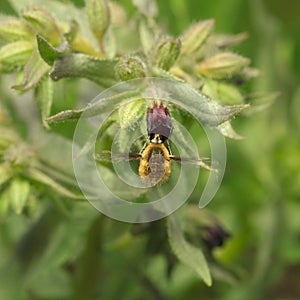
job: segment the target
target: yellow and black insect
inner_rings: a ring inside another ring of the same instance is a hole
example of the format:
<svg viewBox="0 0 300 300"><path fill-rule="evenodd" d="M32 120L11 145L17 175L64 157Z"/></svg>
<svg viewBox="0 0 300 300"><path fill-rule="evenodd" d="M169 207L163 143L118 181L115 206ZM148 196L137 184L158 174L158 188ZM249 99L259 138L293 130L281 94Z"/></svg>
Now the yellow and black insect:
<svg viewBox="0 0 300 300"><path fill-rule="evenodd" d="M139 153L129 153L129 160L140 160L138 171L140 177L151 184L163 183L168 179L171 173L171 161L178 162L189 162L205 168L211 170L209 166L204 163L203 159L195 159L178 157L171 154L170 147L165 145L168 141L173 129L171 117L168 108L162 104L158 104L154 102L152 107L147 109L147 119L146 117L147 124L148 142ZM104 161L103 156L97 156L99 161Z"/></svg>

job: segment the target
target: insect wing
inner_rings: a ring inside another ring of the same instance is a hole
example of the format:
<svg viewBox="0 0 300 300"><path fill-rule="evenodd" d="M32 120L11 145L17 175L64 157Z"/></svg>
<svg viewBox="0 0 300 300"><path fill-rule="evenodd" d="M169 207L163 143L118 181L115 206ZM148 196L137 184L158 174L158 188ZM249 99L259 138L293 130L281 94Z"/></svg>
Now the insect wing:
<svg viewBox="0 0 300 300"><path fill-rule="evenodd" d="M128 153L130 154L124 153L114 153L113 155L111 151L102 151L99 153L95 154L95 160L98 162L106 162L111 163L112 161L112 156L114 160L114 161L118 161L120 162L125 160L129 161L133 160L137 160L141 158L141 155L137 153Z"/></svg>
<svg viewBox="0 0 300 300"><path fill-rule="evenodd" d="M208 164L206 164L210 162L210 159L208 158L199 158L201 159L193 158L179 157L172 155L170 155L170 160L176 162L183 163L187 163L192 164L196 166L198 166L210 171L217 172L218 172L218 169L212 167Z"/></svg>

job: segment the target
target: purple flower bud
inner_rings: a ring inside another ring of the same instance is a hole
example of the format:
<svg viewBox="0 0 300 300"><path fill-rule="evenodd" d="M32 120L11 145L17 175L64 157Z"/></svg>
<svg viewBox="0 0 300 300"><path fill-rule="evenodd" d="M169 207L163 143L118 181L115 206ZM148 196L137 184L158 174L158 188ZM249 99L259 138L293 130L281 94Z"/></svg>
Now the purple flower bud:
<svg viewBox="0 0 300 300"><path fill-rule="evenodd" d="M221 247L224 243L226 239L230 237L230 234L223 229L219 224L216 224L212 226L208 226L204 227L204 231L205 233L203 238L202 239L209 251L211 251L215 248L217 247Z"/></svg>
<svg viewBox="0 0 300 300"><path fill-rule="evenodd" d="M162 103L159 105L155 102L154 101L153 108L148 108L147 115L147 128L148 134L151 138L152 137L157 134L161 137L162 141L169 138L171 134L172 130L172 124L171 117L169 111Z"/></svg>

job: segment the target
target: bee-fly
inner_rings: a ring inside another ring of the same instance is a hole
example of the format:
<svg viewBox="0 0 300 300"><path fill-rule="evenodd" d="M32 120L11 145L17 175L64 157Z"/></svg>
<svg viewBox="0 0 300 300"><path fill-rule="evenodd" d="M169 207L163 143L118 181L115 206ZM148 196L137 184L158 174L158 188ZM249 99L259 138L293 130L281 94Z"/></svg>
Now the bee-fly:
<svg viewBox="0 0 300 300"><path fill-rule="evenodd" d="M171 168L170 161L181 162L189 162L205 168L209 170L213 170L209 166L204 163L203 160L199 159L182 158L171 155L169 147L165 146L165 143L171 135L173 127L171 117L168 108L162 104L158 104L154 102L152 107L147 109L147 116L146 118L147 124L148 142L140 152L140 153L129 153L129 159L139 159L140 162L138 170L139 176L149 183L156 184L165 182L169 177L171 173ZM102 154L96 156L97 161L107 161Z"/></svg>

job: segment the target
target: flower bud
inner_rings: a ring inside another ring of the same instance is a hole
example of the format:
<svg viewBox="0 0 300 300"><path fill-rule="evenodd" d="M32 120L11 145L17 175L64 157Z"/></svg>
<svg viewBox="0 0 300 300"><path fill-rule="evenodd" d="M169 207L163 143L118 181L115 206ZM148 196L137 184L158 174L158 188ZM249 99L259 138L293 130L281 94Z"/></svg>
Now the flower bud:
<svg viewBox="0 0 300 300"><path fill-rule="evenodd" d="M223 229L220 224L215 224L211 226L206 226L202 229L204 229L204 236L202 239L204 243L210 252L215 248L217 247L221 247L224 243L230 236L230 234Z"/></svg>
<svg viewBox="0 0 300 300"><path fill-rule="evenodd" d="M26 23L22 21L17 19L12 18L10 19L0 23L0 39L10 42L22 39L28 39L33 38L34 35L32 30L30 28Z"/></svg>
<svg viewBox="0 0 300 300"><path fill-rule="evenodd" d="M41 8L32 6L29 6L22 14L22 16L36 31L38 33L47 39L52 45L57 46L61 43L61 33L52 15L47 11Z"/></svg>
<svg viewBox="0 0 300 300"><path fill-rule="evenodd" d="M169 70L170 68L174 63L178 57L180 53L181 44L180 40L175 40L170 37L167 37L160 42L156 48L154 52L154 60L156 61L156 65L160 68L164 69L165 70Z"/></svg>
<svg viewBox="0 0 300 300"><path fill-rule="evenodd" d="M0 48L0 72L4 73L8 73L13 71L16 67L24 65L28 60L31 54L33 47L32 43L24 40L25 41L20 41L14 42L7 44Z"/></svg>
<svg viewBox="0 0 300 300"><path fill-rule="evenodd" d="M110 13L108 5L106 0L86 0L86 6L89 22L89 23L91 30L98 42L102 51L103 52L104 52L103 45L103 38L110 24Z"/></svg>
<svg viewBox="0 0 300 300"><path fill-rule="evenodd" d="M137 56L127 56L129 57L124 57L119 60L115 67L115 71L118 78L123 81L129 80L137 78L146 77L147 72L146 69L146 64Z"/></svg>
<svg viewBox="0 0 300 300"><path fill-rule="evenodd" d="M221 49L226 49L234 47L238 45L242 42L248 38L248 34L245 32L235 35L221 34L220 34L213 36L213 44L217 47Z"/></svg>
<svg viewBox="0 0 300 300"><path fill-rule="evenodd" d="M23 210L26 204L30 191L30 185L28 181L17 178L15 178L11 183L9 189L9 194L10 202L11 206L15 212L15 213L20 214Z"/></svg>
<svg viewBox="0 0 300 300"><path fill-rule="evenodd" d="M215 21L213 19L209 19L195 24L190 27L183 36L181 40L182 40L182 53L187 54L191 54L197 52L203 45L206 41L208 37L211 33L213 29Z"/></svg>
<svg viewBox="0 0 300 300"><path fill-rule="evenodd" d="M204 75L211 78L217 79L221 79L229 77L238 73L242 71L245 67L249 65L250 61L249 59L243 57L233 53L229 52L220 53L206 59L200 63L196 66L196 70L199 74Z"/></svg>

